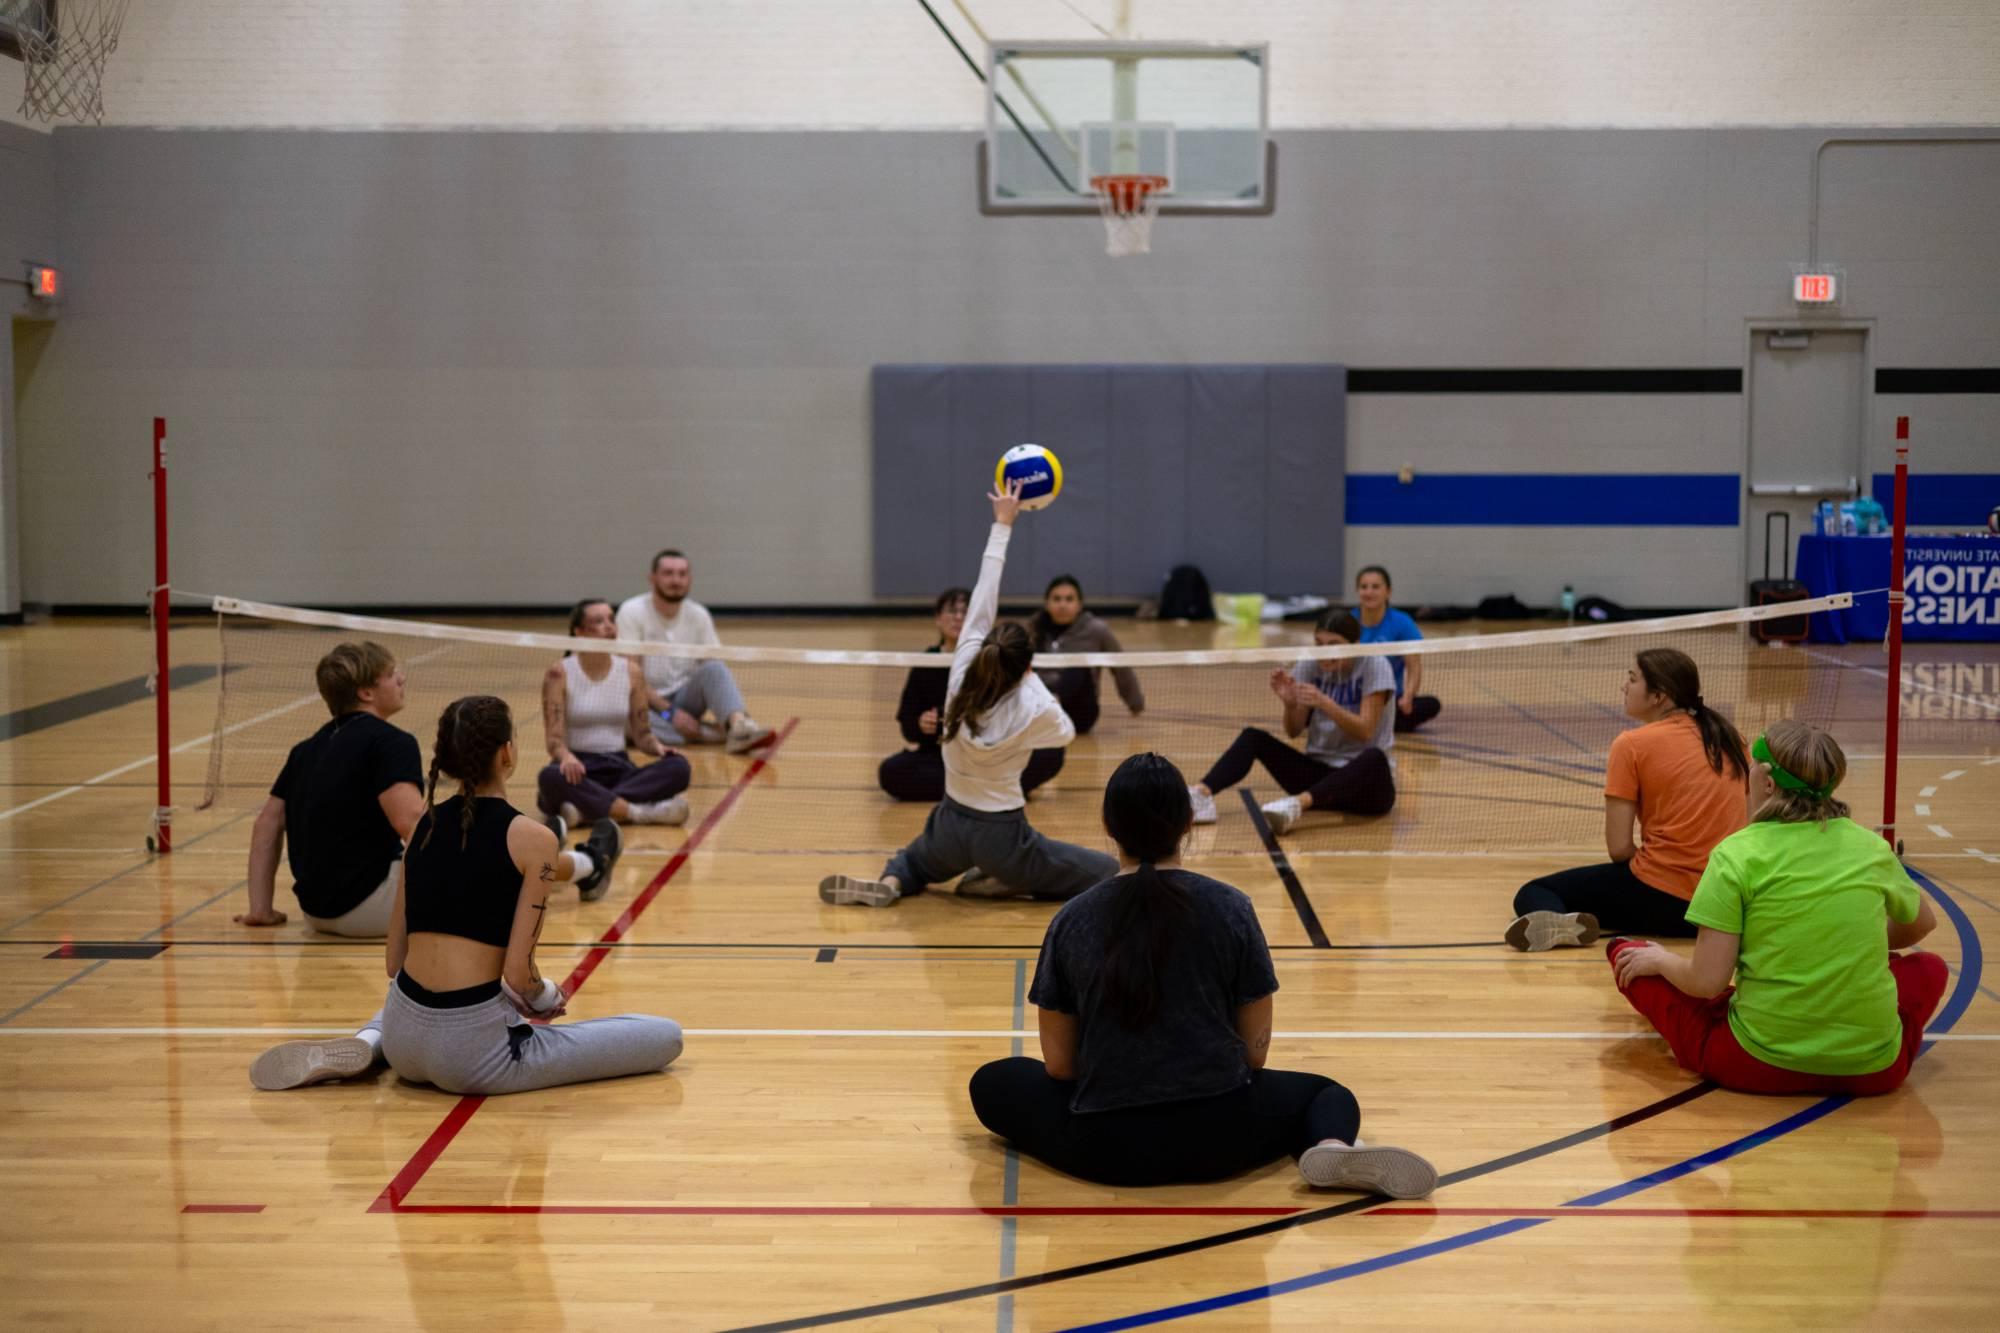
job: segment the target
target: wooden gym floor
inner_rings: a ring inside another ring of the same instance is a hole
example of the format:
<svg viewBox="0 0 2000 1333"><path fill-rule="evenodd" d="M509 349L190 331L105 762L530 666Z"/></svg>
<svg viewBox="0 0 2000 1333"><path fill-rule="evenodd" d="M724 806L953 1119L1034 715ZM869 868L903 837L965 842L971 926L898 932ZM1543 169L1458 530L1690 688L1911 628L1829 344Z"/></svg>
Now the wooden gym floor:
<svg viewBox="0 0 2000 1333"><path fill-rule="evenodd" d="M872 762L814 734L811 699L752 699L765 720L804 717L764 764L698 750L694 819L685 830L636 829L605 901L558 900L542 950L544 970L583 981L572 1016L651 1010L685 1024L688 1051L668 1074L481 1102L378 1077L284 1094L254 1093L245 1072L255 1053L289 1033L346 1033L379 1003L381 948L316 936L297 918L274 932L239 928L248 806L181 816L170 858L143 851L154 781L146 638L138 622L65 620L0 631L0 1097L6 1206L0 1210L0 1320L15 1328L579 1328L876 1327L1023 1330L1187 1320L1222 1328L1991 1327L2000 1287L2000 992L1982 977L1981 933L2000 930L2000 654L1919 643L1902 775L1907 851L1944 920L1930 944L1955 973L1932 1048L1902 1092L1869 1101L1751 1098L1696 1085L1618 999L1596 950L1519 956L1495 944L1513 888L1536 872L1596 858L1587 845L1566 856L1389 853L1322 838L1280 864L1226 800L1222 839L1193 863L1252 894L1279 961L1277 1064L1330 1072L1357 1090L1368 1137L1422 1150L1447 1174L1432 1201L1392 1207L1303 1190L1288 1163L1216 1187L1118 1191L1091 1186L1012 1155L976 1124L963 1091L978 1063L1034 1044L1023 1002L1048 906L929 897L886 912L823 908L812 886L826 868L871 869L922 817L872 792ZM927 642L925 621L887 620L725 624L730 642L909 649ZM784 830L786 782L830 785L852 815L840 855L803 855ZM180 805L192 805L214 708L212 672L173 691ZM1880 736L1850 735L1850 796L1863 819L1880 806ZM1128 647L1208 647L1202 629L1122 625ZM1088 818L1096 793L1062 783L1031 815ZM214 663L214 630L194 622L174 630L176 661ZM1076 757L1120 755L1123 712L1113 707ZM1866 671L1880 650L1823 650Z"/></svg>

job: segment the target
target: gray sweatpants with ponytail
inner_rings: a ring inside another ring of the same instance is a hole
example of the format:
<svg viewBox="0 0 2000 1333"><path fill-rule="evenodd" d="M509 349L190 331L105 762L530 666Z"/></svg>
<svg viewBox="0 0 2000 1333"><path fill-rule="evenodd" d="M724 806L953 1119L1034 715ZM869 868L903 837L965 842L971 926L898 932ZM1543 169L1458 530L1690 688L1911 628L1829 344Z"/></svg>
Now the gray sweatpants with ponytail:
<svg viewBox="0 0 2000 1333"><path fill-rule="evenodd" d="M391 982L381 1017L383 1055L398 1075L407 1080L431 1084L451 1093L483 1095L518 1092L665 1069L682 1051L682 1030L673 1020L641 1015L627 1015L570 1023L528 1025L502 996L462 1008L434 1009L413 1001Z"/></svg>

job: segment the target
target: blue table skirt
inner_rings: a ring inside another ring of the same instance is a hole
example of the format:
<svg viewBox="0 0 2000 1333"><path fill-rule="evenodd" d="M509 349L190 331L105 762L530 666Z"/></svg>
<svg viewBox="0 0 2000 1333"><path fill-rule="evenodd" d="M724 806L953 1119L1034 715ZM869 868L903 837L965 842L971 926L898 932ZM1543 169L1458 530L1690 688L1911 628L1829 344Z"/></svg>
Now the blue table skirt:
<svg viewBox="0 0 2000 1333"><path fill-rule="evenodd" d="M2000 641L2000 537L1907 537L1905 543L1905 640ZM1798 539L1796 575L1814 598L1844 591L1857 594L1852 608L1816 614L1811 617L1811 639L1817 642L1880 642L1887 632L1887 589L1892 539L1886 536L1827 537L1804 535Z"/></svg>

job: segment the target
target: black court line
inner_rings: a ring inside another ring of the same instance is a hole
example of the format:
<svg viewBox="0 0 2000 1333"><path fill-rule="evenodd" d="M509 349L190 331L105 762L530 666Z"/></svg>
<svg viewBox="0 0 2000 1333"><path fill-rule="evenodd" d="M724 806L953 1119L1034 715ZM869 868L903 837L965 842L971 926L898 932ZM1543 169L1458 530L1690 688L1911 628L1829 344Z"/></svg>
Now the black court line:
<svg viewBox="0 0 2000 1333"><path fill-rule="evenodd" d="M1330 948L1331 943L1285 852L1281 849L1250 788L1239 788L1239 794L1314 948Z"/></svg>
<svg viewBox="0 0 2000 1333"><path fill-rule="evenodd" d="M0 715L0 742L47 729L151 697L146 676L137 676L119 682ZM170 688L177 689L207 681L219 674L216 666L190 664L172 667L169 674Z"/></svg>
<svg viewBox="0 0 2000 1333"><path fill-rule="evenodd" d="M776 1333L884 1316L987 1297L1113 1271L1208 1250L1379 1207L1385 1202L1380 1196L1367 1196L1347 1202L1180 1243L1057 1270L871 1305L730 1329L727 1333ZM1718 1090L1717 1084L1705 1081L1600 1124L1440 1176L1439 1188L1498 1172L1637 1125Z"/></svg>
<svg viewBox="0 0 2000 1333"><path fill-rule="evenodd" d="M833 947L820 947L815 955L814 962L819 963L831 963L835 961L839 950Z"/></svg>
<svg viewBox="0 0 2000 1333"><path fill-rule="evenodd" d="M1042 947L1040 938L1012 943L852 943L836 947L807 942L618 941L604 944L593 940L564 941L543 937L537 947L645 951L680 950L694 951L791 950L821 952L940 952L991 951L1032 957ZM264 949L278 948L382 950L382 940L335 938L296 939L269 937L248 939L181 939L174 942L181 947ZM1302 945L1270 944L1272 952L1318 953L1479 949L1496 950L1506 947L1500 940ZM117 945L146 941L66 941L59 937L0 938L0 946L53 946L65 943ZM1596 958L1592 952L1567 953L1536 958L1534 962L1545 963ZM222 893L243 887L241 880Z"/></svg>
<svg viewBox="0 0 2000 1333"><path fill-rule="evenodd" d="M51 952L43 956L47 959L65 959L144 960L154 958L165 952L171 946L163 943L138 944L134 943L61 943Z"/></svg>

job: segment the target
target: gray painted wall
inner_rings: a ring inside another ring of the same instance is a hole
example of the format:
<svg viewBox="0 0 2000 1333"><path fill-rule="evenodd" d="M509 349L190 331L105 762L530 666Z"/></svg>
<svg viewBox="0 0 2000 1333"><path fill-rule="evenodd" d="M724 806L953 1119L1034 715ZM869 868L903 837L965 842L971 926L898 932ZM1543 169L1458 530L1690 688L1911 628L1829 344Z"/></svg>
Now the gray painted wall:
<svg viewBox="0 0 2000 1333"><path fill-rule="evenodd" d="M17 328L20 341L38 343L34 327L16 321L30 310L26 288L20 282L26 262L58 263L56 188L51 136L0 123L0 266L0 370L0 615L13 615L21 610L19 451L16 422ZM24 362L30 353L18 353Z"/></svg>
<svg viewBox="0 0 2000 1333"><path fill-rule="evenodd" d="M23 580L31 602L133 601L147 583L147 419L170 418L176 584L303 603L551 602L638 589L651 550L673 543L695 554L698 595L715 603L862 602L871 596L868 367L886 362L1336 362L1356 366L1743 366L1751 319L1792 319L1788 265L1805 257L1808 164L1823 130L1282 133L1278 213L1266 220L1167 219L1150 258L1109 261L1094 219L984 219L974 208L972 136L964 133L365 133L61 129L53 138L61 245L72 290L22 409ZM1875 148L1827 154L1823 253L1850 277L1843 317L1872 321L1875 365L2000 365L2000 280L1989 237L2000 208L2000 148ZM1353 471L1740 471L1745 405L1735 397L1352 396L1347 464ZM1742 541L1724 529L1441 529L1352 525L1346 534L1347 563L1388 562L1403 602L1463 600L1506 589L1542 601L1565 581L1640 606L1739 601ZM1920 465L1939 471L1992 470L1999 421L1987 400L1919 418Z"/></svg>

